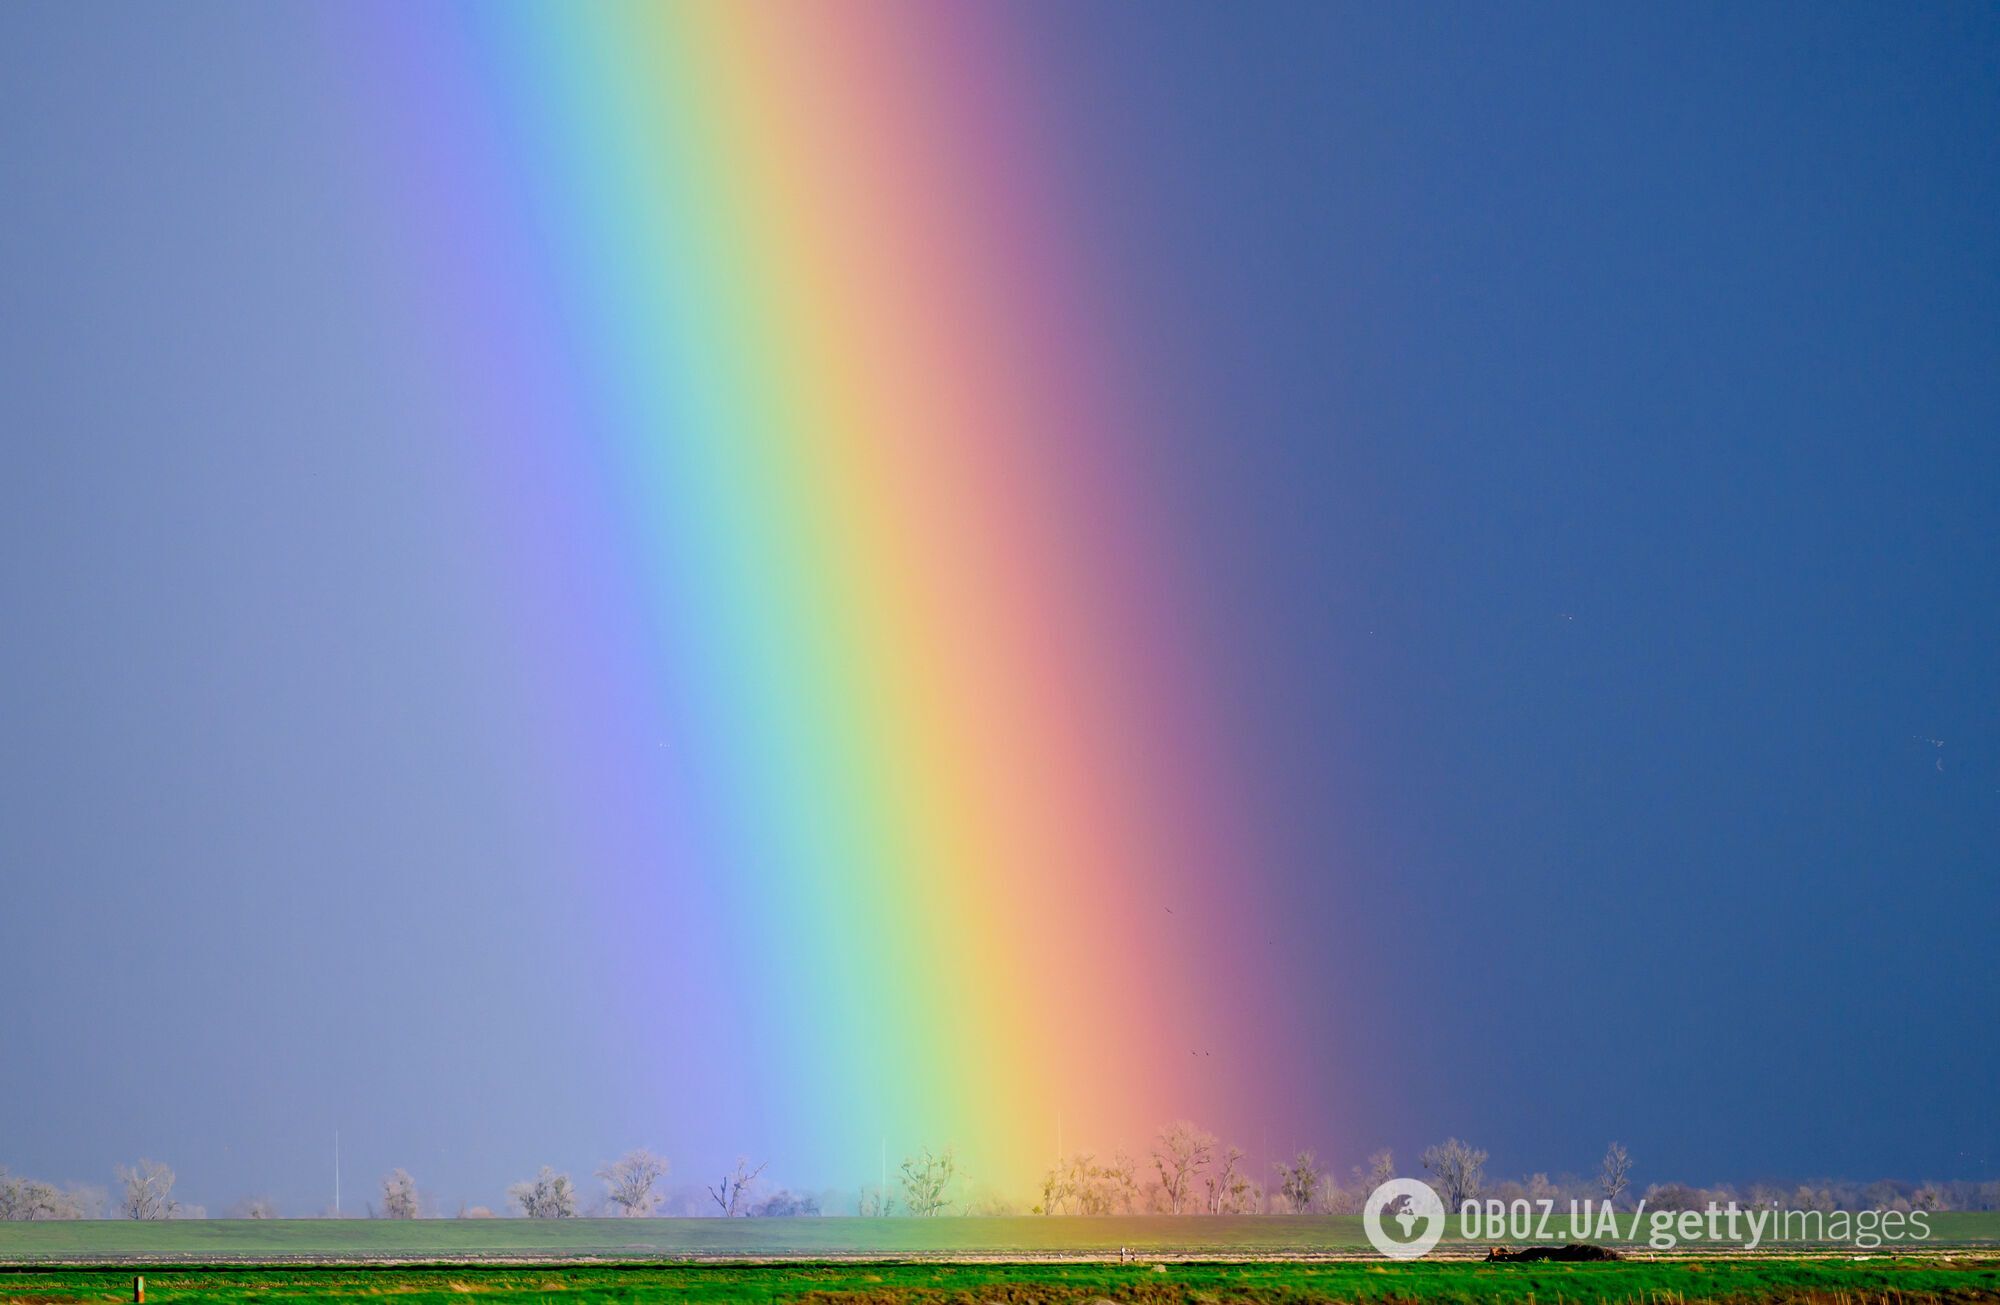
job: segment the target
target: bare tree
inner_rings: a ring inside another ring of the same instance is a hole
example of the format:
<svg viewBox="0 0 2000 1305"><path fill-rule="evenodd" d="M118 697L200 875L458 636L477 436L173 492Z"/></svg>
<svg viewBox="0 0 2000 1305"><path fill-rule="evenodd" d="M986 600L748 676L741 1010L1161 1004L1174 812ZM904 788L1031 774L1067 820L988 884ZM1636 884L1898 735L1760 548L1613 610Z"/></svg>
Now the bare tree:
<svg viewBox="0 0 2000 1305"><path fill-rule="evenodd" d="M1215 1164L1203 1178L1207 1211L1214 1214L1245 1213L1252 1186L1250 1179L1238 1168L1245 1157L1241 1149L1229 1144L1223 1147Z"/></svg>
<svg viewBox="0 0 2000 1305"><path fill-rule="evenodd" d="M1047 1170L1041 1184L1041 1200L1034 1211L1044 1214L1060 1214L1067 1209L1079 1215L1107 1215L1117 1212L1132 1213L1137 1206L1140 1196L1136 1162L1121 1150L1107 1163L1099 1164L1092 1153L1079 1153Z"/></svg>
<svg viewBox="0 0 2000 1305"><path fill-rule="evenodd" d="M1114 1207L1116 1195L1109 1169L1097 1164L1093 1153L1082 1153L1075 1158L1071 1167L1070 1188L1075 1197L1077 1213L1085 1215L1098 1216L1110 1214Z"/></svg>
<svg viewBox="0 0 2000 1305"><path fill-rule="evenodd" d="M1362 1192L1344 1189L1330 1171L1320 1174L1321 1184L1315 1198L1313 1208L1316 1213L1338 1215L1358 1213Z"/></svg>
<svg viewBox="0 0 2000 1305"><path fill-rule="evenodd" d="M1382 1149L1369 1156L1367 1162L1368 1168L1365 1174L1357 1167L1355 1171L1358 1186L1363 1188L1365 1194L1396 1178L1396 1168L1392 1152L1388 1149Z"/></svg>
<svg viewBox="0 0 2000 1305"><path fill-rule="evenodd" d="M862 1217L887 1217L894 1213L894 1195L879 1186L869 1185L861 1188L857 1206L857 1214Z"/></svg>
<svg viewBox="0 0 2000 1305"><path fill-rule="evenodd" d="M577 1215L576 1195L569 1175L555 1172L552 1167L543 1165L534 1179L515 1184L508 1189L508 1196L528 1218L571 1218Z"/></svg>
<svg viewBox="0 0 2000 1305"><path fill-rule="evenodd" d="M1040 1201L1035 1211L1044 1215L1055 1215L1063 1212L1063 1208L1072 1198L1070 1183L1071 1166L1059 1160L1045 1172L1040 1187Z"/></svg>
<svg viewBox="0 0 2000 1305"><path fill-rule="evenodd" d="M44 1211L52 1204L56 1194L52 1186L33 1179L9 1176L4 1166L0 1166L0 1221L30 1221L48 1217Z"/></svg>
<svg viewBox="0 0 2000 1305"><path fill-rule="evenodd" d="M738 1156L733 1172L724 1176L719 1187L708 1187L709 1193L725 1218L748 1213L748 1206L745 1200L745 1190L754 1184L768 1162L763 1162L751 1168L746 1156Z"/></svg>
<svg viewBox="0 0 2000 1305"><path fill-rule="evenodd" d="M1311 1150L1301 1150L1290 1163L1276 1162L1273 1166L1280 1176L1280 1190L1293 1213L1300 1214L1312 1213L1322 1177L1317 1168L1316 1156Z"/></svg>
<svg viewBox="0 0 2000 1305"><path fill-rule="evenodd" d="M419 1200L413 1177L398 1167L382 1180L383 1218L399 1220L413 1220L419 1217Z"/></svg>
<svg viewBox="0 0 2000 1305"><path fill-rule="evenodd" d="M655 1185L668 1171L668 1162L643 1148L631 1151L598 1171L596 1176L606 1183L609 1200L621 1209L626 1217L640 1217L650 1214L658 1203L659 1195L654 1189Z"/></svg>
<svg viewBox="0 0 2000 1305"><path fill-rule="evenodd" d="M1608 1147L1601 1164L1598 1186L1607 1204L1613 1204L1621 1193L1628 1187L1632 1160L1623 1144L1613 1141Z"/></svg>
<svg viewBox="0 0 2000 1305"><path fill-rule="evenodd" d="M1182 1213L1193 1195L1195 1180L1208 1165L1216 1143L1216 1138L1186 1119L1166 1125L1156 1140L1152 1157L1159 1179L1160 1191L1169 1213Z"/></svg>
<svg viewBox="0 0 2000 1305"><path fill-rule="evenodd" d="M1478 1194L1483 1176L1483 1165L1488 1157L1485 1151L1476 1149L1455 1138L1449 1138L1444 1142L1427 1149L1419 1158L1423 1166L1432 1172L1443 1191L1447 1210L1455 1212L1461 1208L1464 1202Z"/></svg>
<svg viewBox="0 0 2000 1305"><path fill-rule="evenodd" d="M1129 1154L1117 1150L1108 1162L1099 1163L1093 1153L1079 1153L1051 1168L1044 1177L1041 1188L1042 1201L1035 1208L1037 1213L1058 1214L1068 1210L1079 1215L1096 1216L1135 1212L1141 1201L1137 1164Z"/></svg>
<svg viewBox="0 0 2000 1305"><path fill-rule="evenodd" d="M948 1203L948 1190L957 1176L955 1151L949 1146L934 1155L927 1146L914 1157L906 1157L900 1165L901 1183L905 1205L913 1216L934 1218Z"/></svg>
<svg viewBox="0 0 2000 1305"><path fill-rule="evenodd" d="M175 1180L174 1171L166 1165L143 1158L134 1166L118 1166L116 1172L122 1191L119 1208L124 1217L134 1220L161 1220L173 1218L182 1208L171 1196Z"/></svg>
<svg viewBox="0 0 2000 1305"><path fill-rule="evenodd" d="M237 1203L230 1213L230 1217L253 1220L266 1220L278 1217L276 1204L272 1198L260 1195L249 1197Z"/></svg>
<svg viewBox="0 0 2000 1305"><path fill-rule="evenodd" d="M1112 1161L1103 1171L1113 1204L1118 1212L1129 1214L1136 1212L1141 1199L1138 1164L1131 1155L1121 1150L1115 1151Z"/></svg>

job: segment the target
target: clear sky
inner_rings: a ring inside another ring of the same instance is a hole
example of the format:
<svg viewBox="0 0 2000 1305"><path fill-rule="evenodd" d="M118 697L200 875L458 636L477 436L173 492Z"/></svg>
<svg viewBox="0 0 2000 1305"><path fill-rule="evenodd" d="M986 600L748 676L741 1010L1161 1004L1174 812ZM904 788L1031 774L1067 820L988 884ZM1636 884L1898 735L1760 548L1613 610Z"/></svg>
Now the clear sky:
<svg viewBox="0 0 2000 1305"><path fill-rule="evenodd" d="M1283 1000L1304 1011L1252 1149L1312 1144L1337 1163L1458 1133L1488 1148L1500 1174L1588 1169L1611 1137L1628 1142L1646 1180L2000 1175L2000 968L2000 8L1969 5L1088 5L1021 8L1018 36L1091 203L1065 215L1141 334L1127 365L1165 420L1152 455L1182 541L1175 579L1227 634L1215 706L1248 743ZM94 1183L141 1153L171 1162L211 1210L258 1191L301 1213L324 1205L333 1128L363 1179L400 1163L443 1200L487 1201L544 1160L579 1170L648 1142L691 1177L739 1148L699 1120L653 1118L620 1050L648 1032L590 1016L617 983L541 810L520 796L541 725L508 689L459 435L440 437L379 243L394 216L353 184L382 144L353 125L371 86L308 6L0 7L0 950L0 1165ZM715 921L660 921L658 946L696 946ZM703 1078L706 1054L663 1072Z"/></svg>

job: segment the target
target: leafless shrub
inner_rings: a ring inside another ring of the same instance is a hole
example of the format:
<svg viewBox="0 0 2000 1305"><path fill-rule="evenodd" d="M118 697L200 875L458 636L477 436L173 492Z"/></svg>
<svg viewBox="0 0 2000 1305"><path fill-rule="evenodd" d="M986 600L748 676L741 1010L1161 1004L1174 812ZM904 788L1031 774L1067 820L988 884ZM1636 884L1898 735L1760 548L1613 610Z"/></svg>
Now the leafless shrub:
<svg viewBox="0 0 2000 1305"><path fill-rule="evenodd" d="M818 1197L808 1194L795 1195L787 1189L782 1189L755 1205L750 1212L754 1217L815 1217L822 1214Z"/></svg>
<svg viewBox="0 0 2000 1305"><path fill-rule="evenodd" d="M965 1213L972 1216L987 1217L1013 1217L1020 1212L1017 1205L999 1193L988 1190L980 1192L966 1201Z"/></svg>
<svg viewBox="0 0 2000 1305"><path fill-rule="evenodd" d="M403 1169L397 1168L382 1180L383 1218L399 1220L412 1220L419 1217L420 1204L413 1178Z"/></svg>
<svg viewBox="0 0 2000 1305"><path fill-rule="evenodd" d="M577 1216L577 1199L570 1177L544 1165L534 1179L515 1184L508 1189L509 1198L519 1207L523 1215L530 1218L571 1218Z"/></svg>
<svg viewBox="0 0 2000 1305"><path fill-rule="evenodd" d="M11 1176L0 1166L0 1221L78 1220L92 1217L102 1201L93 1201L91 1192L78 1188L61 1189L41 1180Z"/></svg>
<svg viewBox="0 0 2000 1305"><path fill-rule="evenodd" d="M725 1218L749 1213L749 1205L746 1199L746 1190L753 1185L769 1162L762 1162L751 1168L746 1156L739 1156L731 1173L724 1176L719 1186L708 1188L709 1194Z"/></svg>
<svg viewBox="0 0 2000 1305"><path fill-rule="evenodd" d="M1644 1194L1645 1205L1650 1209L1663 1212L1697 1211L1706 1208L1707 1194L1700 1189L1679 1183L1651 1185Z"/></svg>

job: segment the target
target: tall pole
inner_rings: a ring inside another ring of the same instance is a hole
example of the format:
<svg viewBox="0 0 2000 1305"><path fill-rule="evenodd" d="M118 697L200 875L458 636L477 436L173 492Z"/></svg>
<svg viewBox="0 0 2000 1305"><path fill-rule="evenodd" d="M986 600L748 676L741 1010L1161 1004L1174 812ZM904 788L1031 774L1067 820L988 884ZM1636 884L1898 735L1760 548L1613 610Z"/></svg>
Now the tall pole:
<svg viewBox="0 0 2000 1305"><path fill-rule="evenodd" d="M340 1160L339 1135L337 1128L334 1133L334 1206L336 1218L341 1216Z"/></svg>

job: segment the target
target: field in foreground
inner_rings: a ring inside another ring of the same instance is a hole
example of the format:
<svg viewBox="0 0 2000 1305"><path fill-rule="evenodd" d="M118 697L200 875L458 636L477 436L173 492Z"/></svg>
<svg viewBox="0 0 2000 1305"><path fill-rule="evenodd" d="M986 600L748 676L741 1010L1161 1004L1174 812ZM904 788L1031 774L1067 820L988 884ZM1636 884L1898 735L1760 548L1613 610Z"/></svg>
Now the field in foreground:
<svg viewBox="0 0 2000 1305"><path fill-rule="evenodd" d="M1182 1258L1304 1258L1370 1254L1358 1217L1025 1217L1008 1218L866 1219L861 1218L566 1220L361 1220L0 1222L0 1264L111 1262L266 1263L306 1260L449 1261L604 1259L959 1259L1117 1258L1122 1247L1150 1256ZM1939 1214L1923 1250L1955 1247L2000 1252L2000 1212ZM1485 1249L1450 1239L1438 1253L1464 1255ZM1568 1237L1558 1226L1536 1240L1558 1242ZM1899 1247L1879 1247L1873 1254L1893 1254Z"/></svg>
<svg viewBox="0 0 2000 1305"><path fill-rule="evenodd" d="M147 1301L264 1303L391 1296L405 1305L464 1301L468 1295L492 1302L804 1302L814 1305L1042 1305L1088 1305L1102 1301L1151 1305L1235 1302L1304 1305L1308 1302L1490 1302L1661 1305L1716 1301L1736 1305L1938 1305L2000 1300L2000 1261L1927 1259L1725 1261L1721 1260L1522 1266L1470 1263L1177 1263L1170 1265L1071 1264L809 1263L742 1265L347 1266L145 1270ZM133 1269L0 1270L0 1305L131 1299Z"/></svg>

